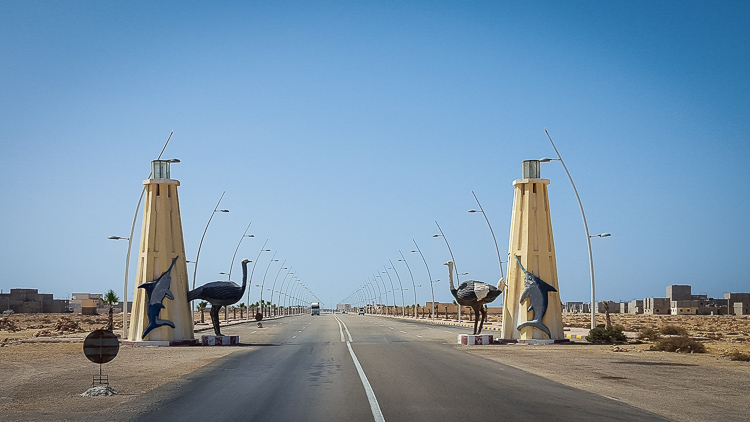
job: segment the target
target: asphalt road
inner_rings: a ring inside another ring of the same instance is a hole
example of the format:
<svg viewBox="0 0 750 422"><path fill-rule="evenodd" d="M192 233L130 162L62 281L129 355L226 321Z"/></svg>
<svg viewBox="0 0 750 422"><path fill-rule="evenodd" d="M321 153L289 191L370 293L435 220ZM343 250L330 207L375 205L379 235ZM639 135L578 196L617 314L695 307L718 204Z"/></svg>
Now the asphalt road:
<svg viewBox="0 0 750 422"><path fill-rule="evenodd" d="M266 343L253 344L255 325L247 324L223 329L224 334L239 334L242 343L258 346L220 359L185 378L167 385L129 405L132 415L143 421L184 421L187 417L214 420L281 421L405 421L474 420L533 421L666 420L661 417L611 399L565 386L511 367L466 353L456 343L457 334L466 332L465 328L433 325L381 317L331 314L317 317L301 316L267 322Z"/></svg>

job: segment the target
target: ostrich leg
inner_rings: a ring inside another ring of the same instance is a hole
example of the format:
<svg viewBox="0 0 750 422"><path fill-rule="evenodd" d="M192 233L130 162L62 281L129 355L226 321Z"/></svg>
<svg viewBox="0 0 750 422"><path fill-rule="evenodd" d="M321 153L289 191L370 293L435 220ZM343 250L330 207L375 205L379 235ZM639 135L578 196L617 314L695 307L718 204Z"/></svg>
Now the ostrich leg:
<svg viewBox="0 0 750 422"><path fill-rule="evenodd" d="M475 320L474 329L474 333L472 334L476 335L480 333L477 330L477 326L479 323L481 318L480 314L480 310L481 305L477 306L477 304L473 304L472 306L474 313ZM479 329L481 332L481 327Z"/></svg>
<svg viewBox="0 0 750 422"><path fill-rule="evenodd" d="M219 317L219 311L221 307L221 305L217 306L212 306L210 311L210 315L212 320L212 324L216 335L219 336L223 336L220 332Z"/></svg>
<svg viewBox="0 0 750 422"><path fill-rule="evenodd" d="M483 305L480 305L481 315L481 320L479 326L479 330L476 334L480 334L482 330L484 321L485 321L487 316L487 312Z"/></svg>

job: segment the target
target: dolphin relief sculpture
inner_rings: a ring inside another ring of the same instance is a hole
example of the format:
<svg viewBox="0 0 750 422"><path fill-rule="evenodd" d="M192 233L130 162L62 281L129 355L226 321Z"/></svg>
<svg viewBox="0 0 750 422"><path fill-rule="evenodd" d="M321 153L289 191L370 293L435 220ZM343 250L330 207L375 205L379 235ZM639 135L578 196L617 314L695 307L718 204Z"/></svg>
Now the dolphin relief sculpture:
<svg viewBox="0 0 750 422"><path fill-rule="evenodd" d="M142 334L142 341L150 331L161 326L168 326L175 328L174 322L167 320L163 320L159 318L160 310L166 307L161 303L165 297L174 300L174 297L170 290L171 278L170 273L178 257L177 255L173 260L168 270L155 280L141 284L137 288L143 288L147 293L147 315L150 322Z"/></svg>
<svg viewBox="0 0 750 422"><path fill-rule="evenodd" d="M529 326L537 328L541 330L551 338L550 330L542 322L548 306L548 292L558 292L554 287L545 282L535 275L527 271L522 265L518 256L514 255L519 265L525 274L524 283L525 288L520 297L519 303L523 303L525 299L529 298L529 306L527 311L534 311L534 319L525 322L517 326L517 331L525 327Z"/></svg>

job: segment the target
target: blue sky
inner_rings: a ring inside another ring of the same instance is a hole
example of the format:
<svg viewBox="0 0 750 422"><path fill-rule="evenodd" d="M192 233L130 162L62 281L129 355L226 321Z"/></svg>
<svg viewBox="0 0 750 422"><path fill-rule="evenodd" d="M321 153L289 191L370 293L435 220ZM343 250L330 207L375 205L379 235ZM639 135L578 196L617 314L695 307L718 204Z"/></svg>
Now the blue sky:
<svg viewBox="0 0 750 422"><path fill-rule="evenodd" d="M221 206L231 211L214 217L201 250L198 284L222 278L246 225L256 237L242 242L233 276L242 257L255 258L264 241L323 302L342 301L392 260L413 303L411 281L398 253L403 251L416 278L418 302L430 300L428 278L421 258L409 252L417 241L433 274L436 300L451 301L444 262L451 258L442 239L432 237L438 220L453 249L458 269L474 279L495 283L499 277L494 246L484 218L466 211L477 207L471 192L476 192L495 230L502 255L507 254L514 180L521 177L521 161L555 155L543 129L548 128L577 184L592 233L611 232L613 237L593 240L598 299L624 300L663 295L668 284L691 284L694 292L719 297L725 292L748 292L748 166L742 162L750 147L744 123L750 115L750 5L746 2L326 2L55 2L7 1L0 3L0 168L1 288L35 288L62 298L72 292L122 291L126 243L107 240L108 235L127 236L144 179L172 129L174 133L164 156L180 158L171 175L179 181L186 254L193 258L209 215L224 190ZM548 178L562 299L588 301L590 292L586 239L575 195L559 162L543 164L542 176ZM260 258L254 285L270 262L271 253ZM280 262L271 264L269 275L277 273Z"/></svg>

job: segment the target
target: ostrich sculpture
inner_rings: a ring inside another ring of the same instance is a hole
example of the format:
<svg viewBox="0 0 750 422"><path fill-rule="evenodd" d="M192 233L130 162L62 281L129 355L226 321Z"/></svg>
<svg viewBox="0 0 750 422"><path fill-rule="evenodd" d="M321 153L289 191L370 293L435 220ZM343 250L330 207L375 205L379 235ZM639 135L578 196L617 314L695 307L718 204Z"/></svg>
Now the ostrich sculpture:
<svg viewBox="0 0 750 422"><path fill-rule="evenodd" d="M487 311L484 308L484 304L493 302L503 292L505 285L503 277L498 281L497 286L493 286L484 282L471 280L461 283L456 290L453 280L454 265L453 261L448 261L443 265L447 265L449 270L449 284L451 292L460 306L470 306L476 315L473 334L477 335L481 332Z"/></svg>
<svg viewBox="0 0 750 422"><path fill-rule="evenodd" d="M240 286L233 282L229 281L216 281L207 283L195 289L188 292L187 297L188 301L199 299L209 302L212 306L210 312L213 327L216 335L221 337L219 321L219 311L222 306L227 306L235 303L242 299L246 285L247 277L247 267L248 259L242 260L242 268L243 272L242 279L242 285Z"/></svg>

